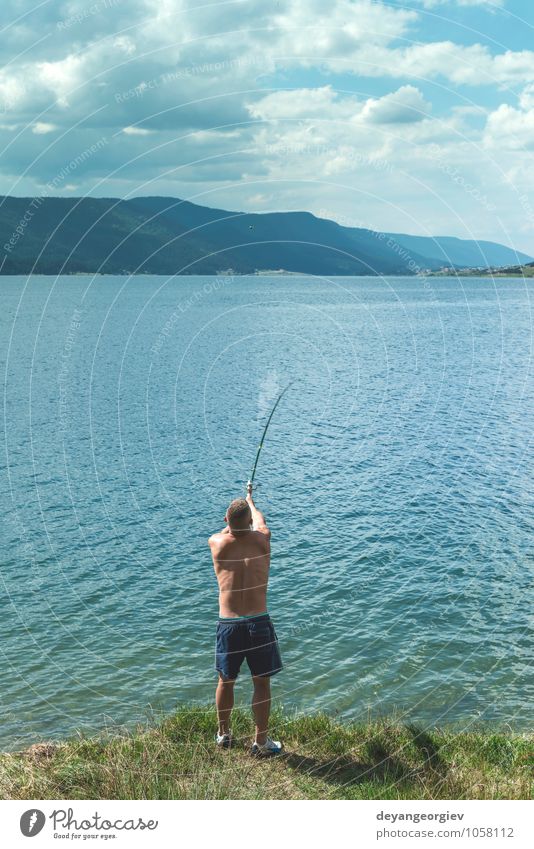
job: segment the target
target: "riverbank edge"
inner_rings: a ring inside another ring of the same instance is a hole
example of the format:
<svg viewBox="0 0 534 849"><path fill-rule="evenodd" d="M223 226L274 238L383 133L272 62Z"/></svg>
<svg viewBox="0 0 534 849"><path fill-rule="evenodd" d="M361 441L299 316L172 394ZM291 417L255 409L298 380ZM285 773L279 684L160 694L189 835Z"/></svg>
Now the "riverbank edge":
<svg viewBox="0 0 534 849"><path fill-rule="evenodd" d="M158 721L137 726L133 731L115 728L90 737L79 735L62 742L36 744L23 751L0 754L0 799L433 799L530 799L534 797L534 734L484 730L457 731L443 727L431 729L386 718L364 722L346 722L321 713L302 715L274 709L270 733L285 744L284 755L267 760L250 757L253 726L249 712L237 708L232 719L234 746L229 750L217 750L213 739L217 720L213 706L183 706Z"/></svg>

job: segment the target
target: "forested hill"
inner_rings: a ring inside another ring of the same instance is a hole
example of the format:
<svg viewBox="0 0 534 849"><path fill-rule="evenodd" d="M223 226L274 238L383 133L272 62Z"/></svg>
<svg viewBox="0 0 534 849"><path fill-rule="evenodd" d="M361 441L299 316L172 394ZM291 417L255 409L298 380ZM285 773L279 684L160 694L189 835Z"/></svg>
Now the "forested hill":
<svg viewBox="0 0 534 849"><path fill-rule="evenodd" d="M430 238L395 235L365 229L345 227L305 212L250 214L214 209L169 197L141 197L128 200L109 198L20 198L0 195L1 274L101 272L112 274L135 273L168 274L213 274L230 268L236 273L253 273L259 270L283 270L319 275L413 274L425 269L436 270L447 264L459 267L482 265L484 256L476 242L453 239L449 245ZM494 251L486 264L494 265L497 254L502 265L528 261L532 258L495 243L483 243Z"/></svg>

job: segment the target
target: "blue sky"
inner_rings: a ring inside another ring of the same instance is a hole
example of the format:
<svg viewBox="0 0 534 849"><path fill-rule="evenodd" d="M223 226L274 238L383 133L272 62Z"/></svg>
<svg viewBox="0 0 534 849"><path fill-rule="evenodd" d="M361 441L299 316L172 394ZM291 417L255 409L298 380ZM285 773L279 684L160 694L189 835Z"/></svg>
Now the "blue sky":
<svg viewBox="0 0 534 849"><path fill-rule="evenodd" d="M31 3L9 0L3 4L0 85L0 193L17 195L110 196L162 195L183 197L206 205L253 211L304 209L345 224L401 232L496 240L534 254L534 160L534 14L528 0L412 0L380 3L369 0L240 0L207 3L177 0L78 0Z"/></svg>

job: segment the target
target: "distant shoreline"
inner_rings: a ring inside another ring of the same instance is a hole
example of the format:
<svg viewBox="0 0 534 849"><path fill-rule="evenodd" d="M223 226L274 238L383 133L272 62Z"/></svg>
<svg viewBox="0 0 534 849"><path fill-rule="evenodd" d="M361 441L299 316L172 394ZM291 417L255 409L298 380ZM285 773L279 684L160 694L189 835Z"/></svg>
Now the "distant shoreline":
<svg viewBox="0 0 534 849"><path fill-rule="evenodd" d="M6 274L0 273L0 280L4 277L8 278L49 277L161 277L169 278L182 277L186 279L197 277L207 278L230 277L301 277L323 279L330 278L355 279L403 278L412 280L432 278L463 278L486 279L501 278L534 279L534 274L507 273L497 272L475 273L467 271L461 271L448 273L430 272L423 274L389 274L347 275L331 274L327 275L302 272L272 271L264 271L203 274L176 274L141 272L125 272L121 273L97 272L73 272L59 273L33 272L18 274Z"/></svg>

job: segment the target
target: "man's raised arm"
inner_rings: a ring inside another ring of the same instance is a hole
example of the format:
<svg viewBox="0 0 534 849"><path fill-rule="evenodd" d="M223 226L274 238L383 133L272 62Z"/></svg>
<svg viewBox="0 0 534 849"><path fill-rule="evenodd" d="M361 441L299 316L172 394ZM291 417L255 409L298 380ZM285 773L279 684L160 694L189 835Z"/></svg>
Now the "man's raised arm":
<svg viewBox="0 0 534 849"><path fill-rule="evenodd" d="M252 486L249 482L247 486L247 495L246 500L251 510L253 530L261 532L270 538L271 532L267 526L265 518L262 512L255 506L252 496Z"/></svg>

